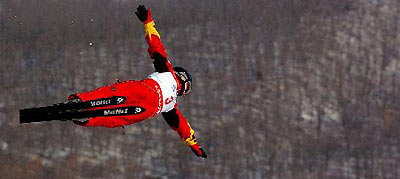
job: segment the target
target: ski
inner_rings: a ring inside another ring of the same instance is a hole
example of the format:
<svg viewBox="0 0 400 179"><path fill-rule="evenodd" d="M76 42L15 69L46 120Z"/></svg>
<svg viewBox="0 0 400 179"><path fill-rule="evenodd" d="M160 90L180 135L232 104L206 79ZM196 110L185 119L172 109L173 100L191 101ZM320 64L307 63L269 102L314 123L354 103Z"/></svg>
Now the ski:
<svg viewBox="0 0 400 179"><path fill-rule="evenodd" d="M22 109L20 110L20 114L21 116L30 115L43 115L51 113L59 113L65 111L84 109L88 109L96 107L100 107L116 105L123 104L127 98L123 96L112 96L114 97L107 98L103 98L81 102L73 103L61 103L55 104L51 106L41 107L36 108Z"/></svg>
<svg viewBox="0 0 400 179"><path fill-rule="evenodd" d="M55 120L70 120L76 118L85 118L101 116L121 116L125 115L138 114L143 112L145 108L133 106L128 107L100 109L98 110L91 110L94 108L111 106L123 104L126 100L126 97L122 96L114 96L109 98L103 98L81 102L58 103L51 106L25 109L20 109L20 123L25 123L46 121Z"/></svg>
<svg viewBox="0 0 400 179"><path fill-rule="evenodd" d="M106 108L108 109L86 110L75 110L63 111L59 111L59 113L43 113L27 115L23 114L20 113L20 123L24 123L39 122L55 120L70 120L80 118L101 117L101 116L105 117L112 116L122 116L139 114L144 112L145 110L144 108L137 106L126 106L128 107Z"/></svg>

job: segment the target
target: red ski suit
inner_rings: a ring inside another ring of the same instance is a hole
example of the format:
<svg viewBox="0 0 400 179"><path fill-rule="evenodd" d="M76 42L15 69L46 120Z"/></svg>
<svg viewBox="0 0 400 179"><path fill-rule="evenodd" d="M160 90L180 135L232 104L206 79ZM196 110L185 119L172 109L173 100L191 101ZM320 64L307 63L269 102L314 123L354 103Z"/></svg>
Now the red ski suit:
<svg viewBox="0 0 400 179"><path fill-rule="evenodd" d="M128 125L153 117L158 114L161 113L171 128L175 130L180 136L183 141L194 150L199 150L199 146L194 135L194 132L185 118L178 109L176 103L170 110L162 112L163 107L171 102L171 100L163 100L163 92L158 82L151 78L147 78L139 81L132 80L130 81L118 82L112 85L98 88L92 91L75 94L83 101L116 96L125 96L126 100L124 103L113 107L140 106L146 110L140 114L125 116L99 117L90 118L88 122L83 125L92 127L96 126L113 127ZM150 9L148 12L148 19L143 22L146 35L146 40L149 46L148 51L152 59L157 73L171 73L176 83L177 90L181 89L181 86L174 72L172 64L167 59L167 55L163 45L160 40L160 36L155 27L155 23L151 20ZM103 108L111 108L109 107L100 107ZM176 98L172 100L176 102Z"/></svg>

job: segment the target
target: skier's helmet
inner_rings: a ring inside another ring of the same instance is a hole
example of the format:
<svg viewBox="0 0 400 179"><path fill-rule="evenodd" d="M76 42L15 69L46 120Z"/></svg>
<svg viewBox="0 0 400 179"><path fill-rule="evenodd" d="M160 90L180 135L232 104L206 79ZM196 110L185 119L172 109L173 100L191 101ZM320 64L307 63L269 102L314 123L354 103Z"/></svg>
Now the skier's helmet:
<svg viewBox="0 0 400 179"><path fill-rule="evenodd" d="M180 67L174 67L173 70L174 70L177 77L181 85L181 90L178 91L178 96L186 95L191 91L192 87L192 78L190 74L184 68Z"/></svg>

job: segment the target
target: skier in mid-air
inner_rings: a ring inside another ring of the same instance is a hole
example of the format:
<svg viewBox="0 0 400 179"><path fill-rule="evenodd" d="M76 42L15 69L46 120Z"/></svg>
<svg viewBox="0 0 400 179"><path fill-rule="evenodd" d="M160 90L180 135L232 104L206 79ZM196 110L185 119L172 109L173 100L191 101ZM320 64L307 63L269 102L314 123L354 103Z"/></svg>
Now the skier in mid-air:
<svg viewBox="0 0 400 179"><path fill-rule="evenodd" d="M154 59L153 63L155 68L155 72L149 75L148 78L138 81L133 80L129 81L118 82L112 85L98 88L92 91L74 94L67 99L71 102L81 102L115 96L122 96L126 97L125 103L118 106L139 106L144 109L141 113L133 115L117 116L107 116L95 117L73 120L79 125L91 127L99 126L110 127L118 127L135 123L155 116L160 113L172 129L176 131L184 142L188 145L197 156L205 159L207 156L203 149L198 144L193 130L183 115L182 115L177 106L177 97L186 95L191 91L192 85L192 80L191 76L186 70L181 67L173 67L168 58L163 45L160 40L160 36L155 27L155 24L151 17L151 12L145 6L140 5L135 13L139 20L143 22L146 40L149 46L148 51L151 58Z"/></svg>

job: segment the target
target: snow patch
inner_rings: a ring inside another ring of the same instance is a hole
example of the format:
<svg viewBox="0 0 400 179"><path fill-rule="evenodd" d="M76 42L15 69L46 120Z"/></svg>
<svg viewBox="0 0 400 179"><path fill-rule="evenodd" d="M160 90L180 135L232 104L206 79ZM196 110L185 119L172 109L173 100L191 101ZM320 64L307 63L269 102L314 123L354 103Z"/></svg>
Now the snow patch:
<svg viewBox="0 0 400 179"><path fill-rule="evenodd" d="M389 73L394 73L398 72L398 71L400 68L400 63L399 63L395 60L391 60L390 64L387 66L385 70Z"/></svg>
<svg viewBox="0 0 400 179"><path fill-rule="evenodd" d="M328 105L328 106L324 108L324 112L326 117L331 120L336 122L340 122L340 112L336 109L335 109L333 105Z"/></svg>
<svg viewBox="0 0 400 179"><path fill-rule="evenodd" d="M6 142L2 142L1 147L2 150L5 151L8 149L8 143Z"/></svg>
<svg viewBox="0 0 400 179"><path fill-rule="evenodd" d="M306 121L307 121L311 122L316 121L317 117L317 112L315 108L308 102L307 101L303 101L302 107L301 118L305 120Z"/></svg>
<svg viewBox="0 0 400 179"><path fill-rule="evenodd" d="M69 155L71 150L68 148L63 149L65 150L58 150L55 152L54 153L53 158L63 158Z"/></svg>

